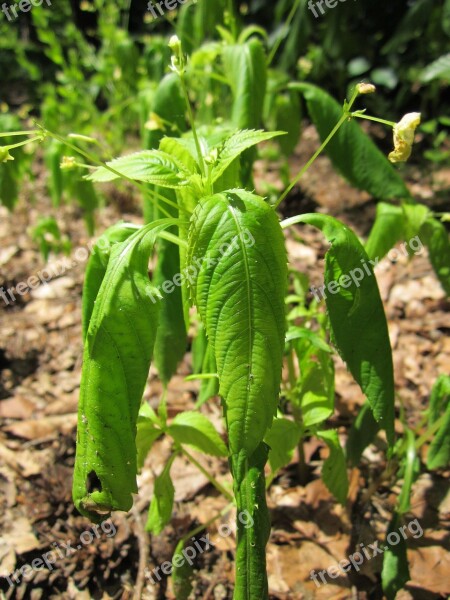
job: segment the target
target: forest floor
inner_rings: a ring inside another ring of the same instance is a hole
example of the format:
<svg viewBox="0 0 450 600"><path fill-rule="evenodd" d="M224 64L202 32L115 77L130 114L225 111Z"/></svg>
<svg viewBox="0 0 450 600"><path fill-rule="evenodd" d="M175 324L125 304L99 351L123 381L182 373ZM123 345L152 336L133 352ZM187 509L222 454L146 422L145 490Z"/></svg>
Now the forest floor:
<svg viewBox="0 0 450 600"><path fill-rule="evenodd" d="M172 469L175 486L175 508L172 522L161 535L150 540L144 528L155 475L161 471L171 447L165 439L157 443L139 478L139 493L132 512L112 514L113 528L92 536L92 523L78 514L70 500L82 353L81 330L81 298L85 261L79 260L90 241L79 209L71 204L54 210L46 192L42 164L36 164L36 180L25 187L19 204L13 215L0 207L0 286L11 289L47 266L29 232L41 215L55 214L62 232L72 239L73 249L62 275L6 305L0 297L0 587L6 598L50 599L133 598L141 586L143 599L175 599L171 583L165 576L153 586L147 574L171 558L178 539L209 520L228 505L199 470L182 458L177 458ZM350 491L345 507L337 503L320 480L320 471L327 452L321 443L311 439L304 444L310 481L299 486L297 456L274 480L267 493L272 525L268 551L270 600L345 599L380 599L381 554L343 575L317 587L309 573L331 567L361 547L383 541L402 483L383 479L386 461L381 438L365 451L360 465L350 471ZM393 351L398 409L402 406L409 426L417 426L427 406L432 386L438 375L450 373L450 305L436 278L424 249L410 261L399 252L398 260L383 259L375 270L388 320ZM450 497L448 483L450 471L427 472L424 464L414 487L407 523L417 520L424 535L408 536L408 554L411 578L397 600L446 598L450 593L449 527L450 523ZM283 207L284 217L315 210L328 213L351 225L363 239L374 221L375 203L370 197L349 187L333 170L325 156L316 162ZM215 546L195 558L193 599L214 600L232 598L234 536L232 511L206 528ZM305 227L291 230L287 242L290 266L308 275L313 286L322 285L326 243L321 234ZM336 355L336 412L330 423L337 428L344 445L352 421L364 402L364 396ZM104 188L106 207L97 214L97 233L121 219L141 223L140 207L125 189ZM450 186L450 169L442 169L430 175L413 166L408 169L408 182L415 196L431 207ZM169 417L194 406L199 383L185 380L192 366L189 351L169 387ZM291 165L293 174L313 152L318 142L313 128L307 127ZM55 563L19 576L12 587L4 577L52 550L58 552ZM230 482L226 460L196 457L220 482ZM152 367L144 399L156 407L162 390ZM219 399L202 406L202 411L223 432ZM259 161L255 177L278 184L278 174ZM68 556L64 546L70 541L76 550ZM395 427L400 434L403 427L398 419ZM91 543L78 542L94 537ZM51 255L50 262L61 259Z"/></svg>

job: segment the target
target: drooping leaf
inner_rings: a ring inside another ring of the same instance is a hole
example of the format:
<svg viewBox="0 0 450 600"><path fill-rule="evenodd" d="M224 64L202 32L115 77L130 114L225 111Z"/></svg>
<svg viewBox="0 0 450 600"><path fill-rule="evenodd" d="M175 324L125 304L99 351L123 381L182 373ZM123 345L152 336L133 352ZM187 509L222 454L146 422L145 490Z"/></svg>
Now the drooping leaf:
<svg viewBox="0 0 450 600"><path fill-rule="evenodd" d="M370 259L378 258L381 260L397 242L402 239L404 231L404 217L402 208L388 203L378 202L376 210L376 219L366 244L365 249Z"/></svg>
<svg viewBox="0 0 450 600"><path fill-rule="evenodd" d="M228 452L225 444L220 436L212 424L205 415L192 411L185 411L177 415L166 430L179 444L184 444L192 446L203 453L215 456L226 456Z"/></svg>
<svg viewBox="0 0 450 600"><path fill-rule="evenodd" d="M299 442L301 433L299 426L293 421L283 418L278 418L274 420L271 428L266 435L264 441L270 448L269 457L269 461L272 472L275 473L281 468L289 464L292 458L293 453Z"/></svg>
<svg viewBox="0 0 450 600"><path fill-rule="evenodd" d="M421 229L419 236L428 248L430 260L445 292L450 296L450 246L449 235L444 225L439 221L431 217L426 220Z"/></svg>
<svg viewBox="0 0 450 600"><path fill-rule="evenodd" d="M355 234L347 227L328 215L309 214L295 217L284 222L282 226L302 222L320 228L332 246L326 254L325 271L325 286L319 290L325 296L335 345L355 379L367 397L375 418L381 427L386 430L389 443L392 444L394 435L394 385L392 355L385 313L373 269L368 256Z"/></svg>
<svg viewBox="0 0 450 600"><path fill-rule="evenodd" d="M162 472L155 480L154 491L149 510L148 517L145 529L154 535L159 535L170 520L172 515L175 491L171 477L170 472L174 457L174 454L169 460Z"/></svg>
<svg viewBox="0 0 450 600"><path fill-rule="evenodd" d="M147 379L157 328L157 308L147 296L151 287L148 277L148 261L157 233L163 228L174 223L170 220L150 225L138 231L125 241L113 246L105 275L96 299L85 342L82 377L80 392L77 443L73 489L74 504L82 514L94 520L113 510L129 510L132 505L132 493L136 493L136 422L142 396Z"/></svg>
<svg viewBox="0 0 450 600"><path fill-rule="evenodd" d="M109 182L120 178L119 172L132 180L139 181L174 189L180 188L186 185L186 178L189 174L186 170L183 164L172 156L159 150L146 150L115 159L107 163L108 166L117 171L117 175L104 167L99 168L86 177L88 180L98 182Z"/></svg>
<svg viewBox="0 0 450 600"><path fill-rule="evenodd" d="M400 537L398 543L387 545L387 549L383 555L382 582L383 590L388 600L395 600L398 591L401 590L410 578L407 556L407 549L405 539L398 532L401 525L401 517L395 512L389 526L387 536L388 540L391 533L395 533Z"/></svg>
<svg viewBox="0 0 450 600"><path fill-rule="evenodd" d="M242 449L250 456L262 440L275 414L279 390L285 331L284 296L287 280L286 256L283 236L276 214L261 198L241 190L234 190L212 196L201 201L192 218L189 237L188 264L196 268L192 288L192 297L199 311L215 356L220 385L220 394L223 398L231 453L238 454ZM202 257L201 264L194 262L197 257Z"/></svg>
<svg viewBox="0 0 450 600"><path fill-rule="evenodd" d="M349 485L346 467L346 462L344 453L339 441L338 433L334 430L320 430L316 435L326 443L330 451L330 455L324 462L322 472L322 478L326 486L341 504L345 504L347 498Z"/></svg>
<svg viewBox="0 0 450 600"><path fill-rule="evenodd" d="M343 124L327 146L325 150L336 168L351 184L358 188L366 191L378 199L403 198L409 198L410 194L403 180L388 160L369 137L365 134L355 120ZM305 98L309 114L323 142L341 118L342 114L342 106L327 93L314 85L303 83L293 83L289 87L300 90Z"/></svg>
<svg viewBox="0 0 450 600"><path fill-rule="evenodd" d="M127 223L119 223L107 229L97 241L93 248L87 264L84 282L82 300L82 315L83 341L86 337L90 322L96 299L106 272L113 245L124 241L134 233L136 232L139 227L135 225Z"/></svg>

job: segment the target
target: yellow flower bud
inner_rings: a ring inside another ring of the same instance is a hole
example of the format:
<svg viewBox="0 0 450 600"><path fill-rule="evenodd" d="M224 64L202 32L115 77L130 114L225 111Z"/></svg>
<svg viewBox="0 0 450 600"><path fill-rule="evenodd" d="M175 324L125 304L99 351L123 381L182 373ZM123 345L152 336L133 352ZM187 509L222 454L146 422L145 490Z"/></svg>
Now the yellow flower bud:
<svg viewBox="0 0 450 600"><path fill-rule="evenodd" d="M394 163L407 161L411 154L414 141L415 130L419 125L421 121L421 113L408 113L402 118L400 122L395 125L393 129L394 137L394 150L389 155L389 160Z"/></svg>
<svg viewBox="0 0 450 600"><path fill-rule="evenodd" d="M369 94L374 93L376 92L376 88L373 84L367 83L362 82L357 85L357 90L359 94Z"/></svg>

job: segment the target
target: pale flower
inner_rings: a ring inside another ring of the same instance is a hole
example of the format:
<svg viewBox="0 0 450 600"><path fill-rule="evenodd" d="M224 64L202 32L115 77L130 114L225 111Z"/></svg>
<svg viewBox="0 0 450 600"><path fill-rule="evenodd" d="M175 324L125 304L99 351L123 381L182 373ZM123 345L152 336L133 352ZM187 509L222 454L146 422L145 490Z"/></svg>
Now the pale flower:
<svg viewBox="0 0 450 600"><path fill-rule="evenodd" d="M374 93L376 92L376 88L373 84L367 83L362 82L357 85L357 89L359 94L369 94Z"/></svg>
<svg viewBox="0 0 450 600"><path fill-rule="evenodd" d="M400 122L395 125L393 129L394 135L394 150L389 155L389 160L394 163L407 161L411 154L414 141L415 130L419 125L421 121L421 113L408 113L402 118Z"/></svg>

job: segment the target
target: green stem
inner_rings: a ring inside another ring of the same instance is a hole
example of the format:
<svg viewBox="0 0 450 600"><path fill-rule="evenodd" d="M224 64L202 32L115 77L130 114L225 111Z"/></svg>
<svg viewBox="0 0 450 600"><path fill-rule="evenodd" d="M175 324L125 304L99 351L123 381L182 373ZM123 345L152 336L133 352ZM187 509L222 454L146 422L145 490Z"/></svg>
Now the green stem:
<svg viewBox="0 0 450 600"><path fill-rule="evenodd" d="M317 158L322 152L340 128L350 116L350 110L359 93L356 87L352 97L346 109L338 122L318 149L304 166L275 204L274 207L275 210L286 197Z"/></svg>
<svg viewBox="0 0 450 600"><path fill-rule="evenodd" d="M20 131L12 132L0 133L0 137L10 137L15 136L30 135L34 135L39 133L39 130L29 130L27 131Z"/></svg>
<svg viewBox="0 0 450 600"><path fill-rule="evenodd" d="M300 0L296 0L294 3L292 8L285 22L283 27L284 31L288 30L291 23L300 4ZM277 39L271 51L267 60L267 66L270 66L285 36L280 35Z"/></svg>
<svg viewBox="0 0 450 600"><path fill-rule="evenodd" d="M426 443L440 428L444 420L446 415L445 416L445 412L441 417L434 422L422 436L420 436L415 445L416 451L420 449L422 445Z"/></svg>
<svg viewBox="0 0 450 600"><path fill-rule="evenodd" d="M36 141L42 141L42 137L41 136L38 136L34 137L30 138L32 139L25 140L21 142L15 143L17 144L8 145L7 147L8 149L12 149L17 148Z"/></svg>
<svg viewBox="0 0 450 600"><path fill-rule="evenodd" d="M203 177L206 177L206 169L202 152L197 133L192 109L189 97L185 79L185 75L183 71L179 71L178 73L181 81L182 89L186 104L188 112L189 120L192 131L197 152L198 156L199 164Z"/></svg>
<svg viewBox="0 0 450 600"><path fill-rule="evenodd" d="M358 112L353 112L355 113L350 113L351 118L358 118L377 122L383 124L387 125L390 127L394 127L397 123L390 121L375 117L363 114L358 114Z"/></svg>
<svg viewBox="0 0 450 600"><path fill-rule="evenodd" d="M218 491L226 497L228 501L233 502L234 500L233 495L212 476L184 447L180 449L185 456L210 482Z"/></svg>
<svg viewBox="0 0 450 600"><path fill-rule="evenodd" d="M228 12L230 16L231 33L235 42L237 39L237 25L235 13L234 9L233 0L228 0L227 5L228 3Z"/></svg>

